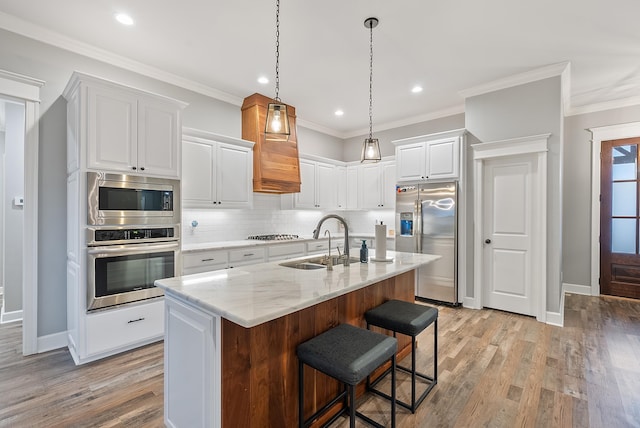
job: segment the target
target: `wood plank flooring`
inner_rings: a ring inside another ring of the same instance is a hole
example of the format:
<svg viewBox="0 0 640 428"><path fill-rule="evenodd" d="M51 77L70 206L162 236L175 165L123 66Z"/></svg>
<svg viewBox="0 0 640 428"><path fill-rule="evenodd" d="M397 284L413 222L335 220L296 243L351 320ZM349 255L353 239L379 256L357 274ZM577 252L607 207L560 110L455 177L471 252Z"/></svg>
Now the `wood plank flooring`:
<svg viewBox="0 0 640 428"><path fill-rule="evenodd" d="M439 382L414 415L400 407L397 413L398 426L402 428L425 427L639 427L640 421L640 301L617 298L567 295L565 301L565 327L561 328L538 323L532 318L491 310L476 311L459 308L439 307ZM150 345L128 353L82 366L76 367L66 349L25 357L21 356L21 327L19 323L0 325L0 427L163 427L163 343ZM431 373L433 330L429 328L419 336L418 362L424 373ZM369 396L359 402L359 409L383 422L388 420L389 403L377 397ZM400 374L400 395L407 399L408 377ZM338 420L333 427L347 427L347 420Z"/></svg>

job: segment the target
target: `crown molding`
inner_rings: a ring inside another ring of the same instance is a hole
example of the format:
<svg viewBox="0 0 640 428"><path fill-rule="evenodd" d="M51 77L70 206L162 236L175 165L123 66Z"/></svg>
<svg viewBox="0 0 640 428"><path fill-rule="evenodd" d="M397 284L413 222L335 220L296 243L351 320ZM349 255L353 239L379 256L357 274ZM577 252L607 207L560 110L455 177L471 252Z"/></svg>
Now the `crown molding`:
<svg viewBox="0 0 640 428"><path fill-rule="evenodd" d="M570 62L563 62L550 65L507 77L483 84L464 90L458 92L459 95L466 99L467 98L493 92L499 90L521 85L556 76L561 76L569 70Z"/></svg>
<svg viewBox="0 0 640 428"><path fill-rule="evenodd" d="M573 116L615 109L620 108L631 107L640 105L640 95L628 98L613 100L597 103L589 104L570 108L565 116Z"/></svg>
<svg viewBox="0 0 640 428"><path fill-rule="evenodd" d="M398 128L441 118L463 113L465 112L463 103L449 108L421 115L411 117L396 121L375 125L375 131L381 131ZM348 132L343 135L342 139L352 138L368 134L369 130L367 127L366 129L362 129Z"/></svg>
<svg viewBox="0 0 640 428"><path fill-rule="evenodd" d="M157 80L190 90L241 107L243 99L219 90L142 63L93 46L65 36L0 11L0 28L43 43L50 45L124 69L153 78Z"/></svg>

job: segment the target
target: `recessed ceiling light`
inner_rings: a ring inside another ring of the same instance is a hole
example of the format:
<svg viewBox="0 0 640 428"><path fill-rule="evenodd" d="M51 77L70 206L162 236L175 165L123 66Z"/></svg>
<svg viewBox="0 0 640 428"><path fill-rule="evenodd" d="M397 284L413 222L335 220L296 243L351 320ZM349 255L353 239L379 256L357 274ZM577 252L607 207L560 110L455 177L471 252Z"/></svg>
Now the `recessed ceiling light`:
<svg viewBox="0 0 640 428"><path fill-rule="evenodd" d="M263 76L260 76L257 81L261 84L267 84L269 83L269 79L267 77Z"/></svg>
<svg viewBox="0 0 640 428"><path fill-rule="evenodd" d="M417 85L411 89L412 94L413 93L419 93L423 91L423 88L421 86Z"/></svg>
<svg viewBox="0 0 640 428"><path fill-rule="evenodd" d="M131 16L128 15L124 13L119 13L115 15L115 19L120 23L127 26L130 26L134 24L134 21Z"/></svg>
<svg viewBox="0 0 640 428"><path fill-rule="evenodd" d="M336 110L334 114L337 116L343 116L344 114L345 113L341 110Z"/></svg>

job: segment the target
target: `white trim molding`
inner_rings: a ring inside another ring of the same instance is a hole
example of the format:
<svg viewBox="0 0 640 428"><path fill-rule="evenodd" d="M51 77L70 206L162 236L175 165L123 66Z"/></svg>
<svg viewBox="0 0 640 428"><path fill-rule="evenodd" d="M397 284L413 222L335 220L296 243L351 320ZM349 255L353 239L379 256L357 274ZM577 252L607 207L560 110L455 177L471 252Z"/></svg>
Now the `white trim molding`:
<svg viewBox="0 0 640 428"><path fill-rule="evenodd" d="M600 161L602 141L622 139L636 137L640 136L640 122L629 123L592 128L586 129L592 133L592 165L591 188L591 295L595 296L600 295L600 248L599 244L600 230Z"/></svg>
<svg viewBox="0 0 640 428"><path fill-rule="evenodd" d="M466 296L462 299L466 307L482 308L483 285L482 281L483 273L483 252L482 248L483 236L483 201L484 161L488 159L529 154L537 156L537 168L536 193L534 197L538 202L535 206L532 215L535 232L532 236L534 247L538 249L533 256L533 263L537 271L537 277L533 284L532 297L534 301L536 319L541 322L558 321L552 314L546 311L547 281L547 177L547 164L548 140L551 134L536 135L470 145L473 150L474 167L474 224L476 225L474 235L474 295L472 299Z"/></svg>
<svg viewBox="0 0 640 428"><path fill-rule="evenodd" d="M23 317L23 311L21 310L13 311L9 312L5 312L4 305L0 308L0 324L4 324L9 323L22 321Z"/></svg>
<svg viewBox="0 0 640 428"><path fill-rule="evenodd" d="M591 296L591 287L587 285L564 283L563 283L562 287L563 287L563 295L565 294L564 293L568 293Z"/></svg>
<svg viewBox="0 0 640 428"><path fill-rule="evenodd" d="M458 92L464 99L496 91L526 84L553 77L560 76L562 83L562 100L565 111L570 111L570 62L560 62L562 63L553 64L535 69L522 73L510 76L464 90Z"/></svg>
<svg viewBox="0 0 640 428"><path fill-rule="evenodd" d="M68 346L67 331L56 333L44 336L38 337L38 353L46 352L57 349L64 348Z"/></svg>
<svg viewBox="0 0 640 428"><path fill-rule="evenodd" d="M38 243L38 157L39 149L40 89L46 82L7 71L0 70L0 95L8 96L24 102L25 107L24 198L24 217L22 283L22 295L23 300L22 313L23 323L22 327L23 355L35 354L38 350L37 333Z"/></svg>

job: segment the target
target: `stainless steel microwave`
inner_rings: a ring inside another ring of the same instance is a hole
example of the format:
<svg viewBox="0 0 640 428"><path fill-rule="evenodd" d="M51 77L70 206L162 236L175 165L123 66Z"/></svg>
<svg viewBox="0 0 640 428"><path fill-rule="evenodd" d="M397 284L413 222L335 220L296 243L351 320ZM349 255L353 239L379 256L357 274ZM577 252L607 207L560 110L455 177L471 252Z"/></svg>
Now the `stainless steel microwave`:
<svg viewBox="0 0 640 428"><path fill-rule="evenodd" d="M161 225L166 224L174 225L180 223L180 184L179 180L156 178L134 175L88 172L87 179L87 192L88 198L87 221L89 225L131 225L138 224L142 225L153 224Z"/></svg>

